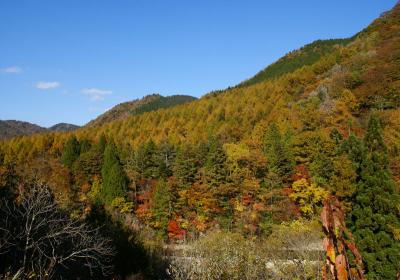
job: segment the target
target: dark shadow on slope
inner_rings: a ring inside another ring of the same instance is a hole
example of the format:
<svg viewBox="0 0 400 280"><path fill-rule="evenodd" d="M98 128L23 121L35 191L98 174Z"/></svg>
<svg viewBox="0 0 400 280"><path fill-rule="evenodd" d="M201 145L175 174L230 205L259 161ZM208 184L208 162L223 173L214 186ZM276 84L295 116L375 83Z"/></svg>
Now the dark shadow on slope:
<svg viewBox="0 0 400 280"><path fill-rule="evenodd" d="M87 219L87 222L101 228L102 234L112 240L115 247L116 253L113 264L115 273L114 276L118 279L168 279L166 272L168 264L162 257L162 253L156 254L147 251L143 245L136 237L134 233L124 228L124 226L119 222L113 221L110 215L100 206L94 206L90 215Z"/></svg>

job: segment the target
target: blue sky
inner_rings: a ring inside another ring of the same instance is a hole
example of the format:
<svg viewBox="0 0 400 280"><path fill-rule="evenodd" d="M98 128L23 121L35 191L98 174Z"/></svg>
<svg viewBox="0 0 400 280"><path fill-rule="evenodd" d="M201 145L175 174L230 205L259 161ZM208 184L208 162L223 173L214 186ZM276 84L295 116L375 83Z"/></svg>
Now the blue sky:
<svg viewBox="0 0 400 280"><path fill-rule="evenodd" d="M0 0L0 119L15 119L29 121L44 126L49 126L59 122L66 122L82 125L118 103L131 100L152 93L159 93L163 95L186 94L199 97L209 91L228 87L248 78L289 51L318 39L339 38L351 36L365 27L375 18L395 4L396 0L347 0L325 1L318 0L298 1L266 1L205 0L199 1L147 0Z"/></svg>

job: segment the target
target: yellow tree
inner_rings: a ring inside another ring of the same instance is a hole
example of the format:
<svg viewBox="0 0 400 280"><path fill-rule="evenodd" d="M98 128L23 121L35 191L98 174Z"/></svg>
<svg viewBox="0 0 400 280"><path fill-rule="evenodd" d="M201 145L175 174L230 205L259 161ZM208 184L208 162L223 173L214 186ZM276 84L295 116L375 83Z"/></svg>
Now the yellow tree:
<svg viewBox="0 0 400 280"><path fill-rule="evenodd" d="M313 216L317 212L317 207L321 206L323 201L328 195L329 192L313 183L309 183L305 177L294 182L292 186L293 191L290 195L291 198L298 203L302 212L304 216L309 217Z"/></svg>

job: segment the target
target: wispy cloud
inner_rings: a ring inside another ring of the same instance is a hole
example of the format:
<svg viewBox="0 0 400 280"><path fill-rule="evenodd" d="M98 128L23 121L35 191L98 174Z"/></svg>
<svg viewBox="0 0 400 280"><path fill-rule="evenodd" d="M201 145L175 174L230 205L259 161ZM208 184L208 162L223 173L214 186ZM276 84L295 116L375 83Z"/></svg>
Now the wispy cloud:
<svg viewBox="0 0 400 280"><path fill-rule="evenodd" d="M60 87L60 83L56 81L46 82L42 81L38 81L35 86L37 89L46 90L52 89Z"/></svg>
<svg viewBox="0 0 400 280"><path fill-rule="evenodd" d="M89 96L90 100L93 101L103 100L104 98L104 96L112 94L112 92L111 90L107 90L96 88L85 88L87 89L82 89L81 92Z"/></svg>
<svg viewBox="0 0 400 280"><path fill-rule="evenodd" d="M23 72L22 68L17 66L9 66L11 67L1 68L0 67L0 72L14 74L19 74Z"/></svg>

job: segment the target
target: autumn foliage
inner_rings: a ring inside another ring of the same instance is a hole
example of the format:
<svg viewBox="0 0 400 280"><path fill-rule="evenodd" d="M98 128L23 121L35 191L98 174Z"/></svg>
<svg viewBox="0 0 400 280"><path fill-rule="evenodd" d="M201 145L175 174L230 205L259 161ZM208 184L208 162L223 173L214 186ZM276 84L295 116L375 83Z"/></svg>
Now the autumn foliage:
<svg viewBox="0 0 400 280"><path fill-rule="evenodd" d="M137 218L142 227L152 229L161 240L172 243L195 240L209 232L223 230L235 233L252 240L274 237L277 226L290 224L302 219L312 221L322 219L325 234L324 245L327 255L325 277L363 279L363 269L374 276L393 275L399 270L399 217L398 207L400 184L400 12L398 4L393 10L383 15L367 28L350 39L326 42L320 41L286 56L276 64L240 86L210 93L195 101L157 110L144 110L139 113L82 128L72 133L49 133L20 137L0 142L0 193L4 193L4 186L10 186L14 189L25 182L37 182L49 185L60 204L67 209L72 209L77 216L85 217L93 206L99 204L107 209L112 203ZM385 252L385 260L381 260L381 253ZM354 244L349 229L354 233Z"/></svg>
<svg viewBox="0 0 400 280"><path fill-rule="evenodd" d="M326 253L326 264L323 271L323 276L325 280L329 279L342 280L352 279L359 280L364 280L363 264L361 255L357 248L351 233L346 227L345 222L345 216L339 201L333 196L329 196L324 202L324 206L321 213L321 218L325 235L326 235L323 241L323 246ZM352 258L348 257L352 253Z"/></svg>

